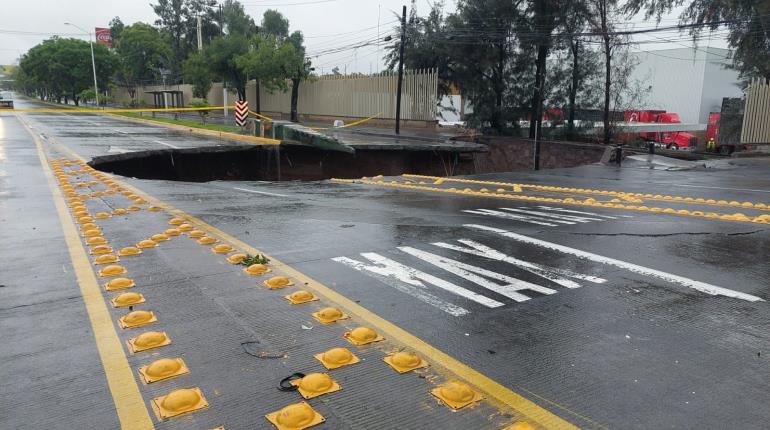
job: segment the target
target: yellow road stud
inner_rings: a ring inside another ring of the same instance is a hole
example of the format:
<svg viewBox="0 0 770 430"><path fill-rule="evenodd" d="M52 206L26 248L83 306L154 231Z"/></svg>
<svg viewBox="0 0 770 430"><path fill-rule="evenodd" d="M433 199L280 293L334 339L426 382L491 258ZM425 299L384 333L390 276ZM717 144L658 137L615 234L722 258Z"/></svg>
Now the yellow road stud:
<svg viewBox="0 0 770 430"><path fill-rule="evenodd" d="M152 323L157 321L157 317L155 316L154 312L145 310L135 310L119 318L119 325L124 329L139 327Z"/></svg>
<svg viewBox="0 0 770 430"><path fill-rule="evenodd" d="M346 348L334 348L324 352L313 356L322 363L327 369L331 370L345 366L355 364L361 361L353 353Z"/></svg>
<svg viewBox="0 0 770 430"><path fill-rule="evenodd" d="M143 252L137 247L124 247L118 251L118 255L123 256L129 256L141 254Z"/></svg>
<svg viewBox="0 0 770 430"><path fill-rule="evenodd" d="M105 245L100 245L92 248L89 252L93 255L109 254L109 253L113 252L113 248L109 246Z"/></svg>
<svg viewBox="0 0 770 430"><path fill-rule="evenodd" d="M178 226L185 223L185 220L181 218L172 218L172 219L168 221L168 223L169 225Z"/></svg>
<svg viewBox="0 0 770 430"><path fill-rule="evenodd" d="M292 385L297 386L299 391L303 398L310 399L317 397L321 395L341 390L341 386L328 375L324 373L311 373L298 380L291 381Z"/></svg>
<svg viewBox="0 0 770 430"><path fill-rule="evenodd" d="M299 403L292 404L285 407L278 411L265 415L265 418L279 430L303 430L325 422L325 418L304 401Z"/></svg>
<svg viewBox="0 0 770 430"><path fill-rule="evenodd" d="M80 230L83 231L98 229L100 227L99 226L93 223L87 223L80 225Z"/></svg>
<svg viewBox="0 0 770 430"><path fill-rule="evenodd" d="M96 219L106 219L111 217L112 215L108 213L104 212L99 212L94 215L95 220Z"/></svg>
<svg viewBox="0 0 770 430"><path fill-rule="evenodd" d="M164 235L165 234L168 236L178 236L181 234L181 230L175 228L171 228L164 231Z"/></svg>
<svg viewBox="0 0 770 430"><path fill-rule="evenodd" d="M124 274L128 271L122 266L116 265L109 265L98 271L99 277L112 277Z"/></svg>
<svg viewBox="0 0 770 430"><path fill-rule="evenodd" d="M184 223L186 224L182 224L177 227L179 231L185 232L193 230L193 226L190 224Z"/></svg>
<svg viewBox="0 0 770 430"><path fill-rule="evenodd" d="M135 283L132 279L128 278L124 278L116 278L110 281L105 284L105 291L113 291L125 289L134 287Z"/></svg>
<svg viewBox="0 0 770 430"><path fill-rule="evenodd" d="M103 233L98 229L93 229L91 230L87 230L83 232L82 236L88 238L92 237L103 236Z"/></svg>
<svg viewBox="0 0 770 430"><path fill-rule="evenodd" d="M126 211L132 212L139 211L142 209L140 207L135 205L131 205L126 208Z"/></svg>
<svg viewBox="0 0 770 430"><path fill-rule="evenodd" d="M345 332L342 336L346 339L351 343L357 346L361 346L381 341L386 339L380 335L374 330L368 327L358 327L350 331Z"/></svg>
<svg viewBox="0 0 770 430"><path fill-rule="evenodd" d="M263 284L270 289L281 289L293 285L293 282L289 278L282 276L275 276L262 282Z"/></svg>
<svg viewBox="0 0 770 430"><path fill-rule="evenodd" d="M93 223L94 219L92 217L88 216L82 216L84 217L79 217L77 220L79 224Z"/></svg>
<svg viewBox="0 0 770 430"><path fill-rule="evenodd" d="M385 362L399 373L405 373L420 368L428 367L428 363L415 353L408 351L400 351L386 356L383 360Z"/></svg>
<svg viewBox="0 0 770 430"><path fill-rule="evenodd" d="M209 245L217 242L218 240L212 237L206 236L199 238L197 241L198 244L203 245Z"/></svg>
<svg viewBox="0 0 770 430"><path fill-rule="evenodd" d="M149 248L156 247L159 245L153 240L147 239L139 242L136 245L137 248Z"/></svg>
<svg viewBox="0 0 770 430"><path fill-rule="evenodd" d="M135 292L125 292L110 300L113 307L118 308L126 307L131 306L145 302L145 298L142 294Z"/></svg>
<svg viewBox="0 0 770 430"><path fill-rule="evenodd" d="M188 232L188 237L193 238L201 238L205 236L205 232L204 232L200 230L192 230Z"/></svg>
<svg viewBox="0 0 770 430"><path fill-rule="evenodd" d="M300 290L286 296L284 297L291 303L296 305L318 300L313 294L309 292L304 290Z"/></svg>
<svg viewBox="0 0 770 430"><path fill-rule="evenodd" d="M150 239L156 242L159 242L166 241L170 240L169 236L163 233L159 233L151 236Z"/></svg>
<svg viewBox="0 0 770 430"><path fill-rule="evenodd" d="M180 358L163 358L152 362L148 365L140 367L138 371L142 380L146 384L148 384L186 374L190 372L184 361Z"/></svg>
<svg viewBox="0 0 770 430"><path fill-rule="evenodd" d="M127 342L131 351L135 353L167 345L171 343L171 340L165 332L154 331L150 331L141 334L134 338L129 339Z"/></svg>
<svg viewBox="0 0 770 430"><path fill-rule="evenodd" d="M158 212L162 210L163 209L157 206L151 206L147 208L148 211L153 212Z"/></svg>
<svg viewBox="0 0 770 430"><path fill-rule="evenodd" d="M107 240L102 237L99 236L95 237L91 237L86 240L86 244L90 246L97 245L102 245L107 243Z"/></svg>
<svg viewBox="0 0 770 430"><path fill-rule="evenodd" d="M126 209L120 208L116 208L118 209L114 209L112 212L113 215L122 215L127 214L128 211Z"/></svg>
<svg viewBox="0 0 770 430"><path fill-rule="evenodd" d="M211 248L211 251L217 254L226 254L233 251L233 247L231 245L227 244L220 244Z"/></svg>
<svg viewBox="0 0 770 430"><path fill-rule="evenodd" d="M103 254L95 258L94 263L94 264L98 265L109 264L114 263L119 261L119 257L115 255L111 254Z"/></svg>
<svg viewBox="0 0 770 430"><path fill-rule="evenodd" d="M151 402L154 411L158 419L162 420L189 413L205 408L209 405L202 392L198 387L184 388L175 390L165 396L154 398Z"/></svg>
<svg viewBox="0 0 770 430"><path fill-rule="evenodd" d="M311 314L313 317L323 324L329 324L339 320L347 319L350 317L345 314L340 310L336 308L332 307L327 307Z"/></svg>
<svg viewBox="0 0 770 430"><path fill-rule="evenodd" d="M238 264L242 262L248 256L244 253L237 253L231 255L227 257L227 261L231 263L232 264Z"/></svg>
<svg viewBox="0 0 770 430"><path fill-rule="evenodd" d="M450 381L432 390L431 393L449 407L456 410L464 407L481 400L483 398L480 394L476 392L465 383L458 381Z"/></svg>

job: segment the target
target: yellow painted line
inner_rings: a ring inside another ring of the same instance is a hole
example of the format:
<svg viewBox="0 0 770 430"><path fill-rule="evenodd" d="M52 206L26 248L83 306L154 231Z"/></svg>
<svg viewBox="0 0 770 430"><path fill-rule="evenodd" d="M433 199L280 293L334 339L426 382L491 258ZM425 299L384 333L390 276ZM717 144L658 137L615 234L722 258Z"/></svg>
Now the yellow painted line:
<svg viewBox="0 0 770 430"><path fill-rule="evenodd" d="M425 185L414 185L383 181L373 181L360 179L352 182L360 184L417 190L461 195L465 196L482 197L546 203L556 203L570 205L594 207L600 207L640 212L657 213L681 216L688 216L726 221L733 221L766 224L770 224L770 215L762 215L750 217L740 213L727 214L723 213L707 212L668 208L606 202L600 202L591 198L583 200L572 198L562 198L548 197L477 191L469 189L462 190L433 187ZM336 182L349 182L349 180L331 179Z"/></svg>
<svg viewBox="0 0 770 430"><path fill-rule="evenodd" d="M452 182L485 185L506 186L519 187L551 192L556 193L571 193L611 196L630 201L642 199L643 200L664 201L685 204L714 205L712 206L727 206L739 208L761 210L761 211L770 210L770 203L741 202L710 199L701 197L675 196L662 195L658 194L625 192L609 190L601 190L530 184L514 183L495 181L488 181L446 177L412 174L404 174L400 176L411 178L419 178L435 180L441 180L442 182Z"/></svg>
<svg viewBox="0 0 770 430"><path fill-rule="evenodd" d="M43 170L48 182L59 219L61 223L68 250L91 325L99 354L120 424L123 429L142 430L155 428L141 395L132 370L125 355L121 342L116 332L99 285L92 269L91 263L81 243L78 231L70 215L60 190L55 181L39 138L20 117L19 120L33 138Z"/></svg>
<svg viewBox="0 0 770 430"><path fill-rule="evenodd" d="M209 235L217 237L250 254L262 254L271 260L271 264L299 282L318 296L336 304L346 313L362 321L382 334L393 342L407 347L426 358L434 366L448 372L472 385L490 401L498 407L515 413L526 419L547 429L566 430L574 430L579 428L567 421L456 359L389 321L379 316L323 284L294 269L287 264L203 221L156 198L133 186L117 179L111 178L121 186L140 196L152 205L161 207L172 216L187 219ZM566 414L571 415L598 427L602 425L558 403L538 397L543 401L562 410ZM61 144L57 144L57 149L67 153L70 157L85 161L83 157Z"/></svg>

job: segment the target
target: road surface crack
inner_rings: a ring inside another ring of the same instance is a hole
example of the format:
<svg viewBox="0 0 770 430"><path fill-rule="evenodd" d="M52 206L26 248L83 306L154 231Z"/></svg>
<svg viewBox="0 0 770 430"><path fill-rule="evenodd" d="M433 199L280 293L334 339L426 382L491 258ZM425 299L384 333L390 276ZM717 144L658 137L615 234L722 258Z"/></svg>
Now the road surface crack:
<svg viewBox="0 0 770 430"><path fill-rule="evenodd" d="M725 233L713 232L687 232L665 233L593 233L571 232L570 235L593 236L619 236L642 237L664 237L686 235L717 235L734 236L749 235L765 231L767 229L760 229L746 232Z"/></svg>

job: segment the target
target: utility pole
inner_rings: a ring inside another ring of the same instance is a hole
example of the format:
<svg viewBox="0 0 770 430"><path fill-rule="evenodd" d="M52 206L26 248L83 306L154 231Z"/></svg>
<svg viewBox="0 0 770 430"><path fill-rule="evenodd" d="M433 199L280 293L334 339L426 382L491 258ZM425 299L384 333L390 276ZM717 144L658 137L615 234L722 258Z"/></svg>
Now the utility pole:
<svg viewBox="0 0 770 430"><path fill-rule="evenodd" d="M65 21L65 25L69 25L74 27L88 34L89 36L89 41L91 54L93 77L96 106L99 107L99 101L97 81L94 52L93 46L92 33L87 31L80 27L74 24Z"/></svg>
<svg viewBox="0 0 770 430"><path fill-rule="evenodd" d="M533 162L533 170L540 170L540 150L541 120L542 116L541 107L542 103L541 94L542 85L537 90L537 98L536 96L537 103L535 111L535 118L531 118L531 121L535 121L534 133Z"/></svg>
<svg viewBox="0 0 770 430"><path fill-rule="evenodd" d="M199 14L197 17L197 39L198 51L200 51L203 49L202 42L202 18Z"/></svg>
<svg viewBox="0 0 770 430"><path fill-rule="evenodd" d="M404 53L406 34L406 15L407 9L404 4L402 11L402 15L401 24L402 30L399 53L399 65L397 86L396 107L396 116L395 133L400 134L401 101L403 74L403 67Z"/></svg>

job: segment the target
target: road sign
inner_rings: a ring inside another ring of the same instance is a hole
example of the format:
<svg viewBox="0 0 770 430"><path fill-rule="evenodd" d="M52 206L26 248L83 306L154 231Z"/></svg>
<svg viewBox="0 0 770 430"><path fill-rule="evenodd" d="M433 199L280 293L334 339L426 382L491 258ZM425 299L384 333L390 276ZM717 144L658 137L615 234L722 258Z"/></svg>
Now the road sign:
<svg viewBox="0 0 770 430"><path fill-rule="evenodd" d="M235 122L237 126L245 126L249 111L248 101L237 101L235 105Z"/></svg>

